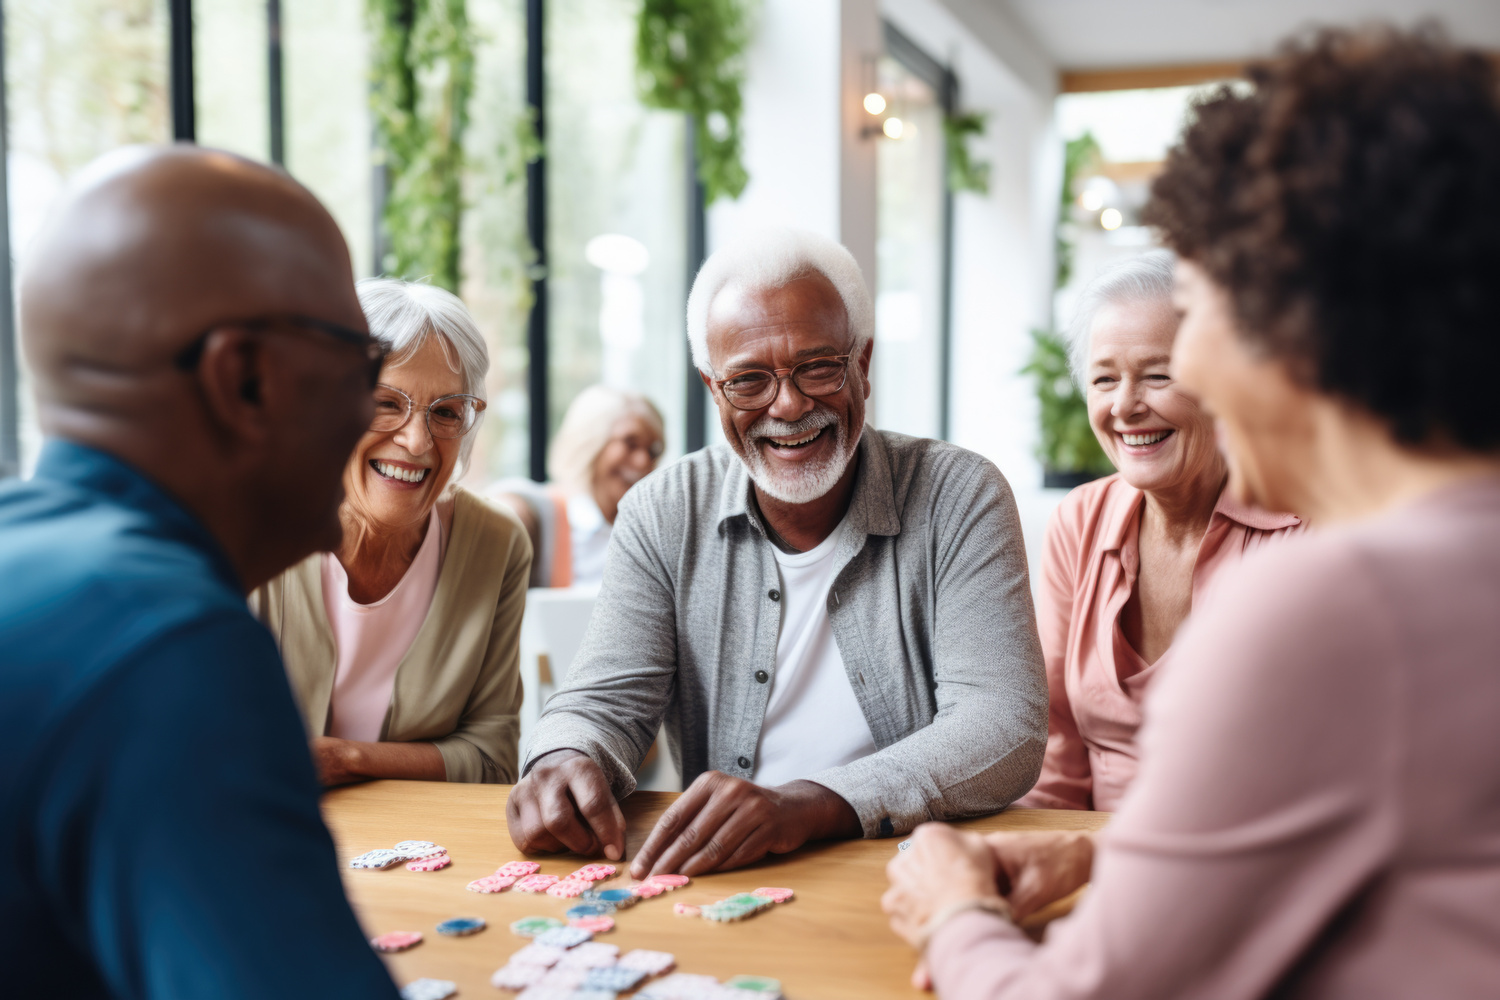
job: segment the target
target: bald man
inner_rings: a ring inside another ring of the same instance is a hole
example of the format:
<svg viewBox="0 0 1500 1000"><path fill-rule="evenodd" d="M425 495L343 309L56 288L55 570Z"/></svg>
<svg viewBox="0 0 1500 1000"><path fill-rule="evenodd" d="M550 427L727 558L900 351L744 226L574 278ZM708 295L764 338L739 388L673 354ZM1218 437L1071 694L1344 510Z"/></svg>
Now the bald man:
<svg viewBox="0 0 1500 1000"><path fill-rule="evenodd" d="M0 992L11 997L396 997L391 980L366 942L341 890L334 847L317 811L319 790L296 709L272 638L247 612L244 594L309 553L337 546L343 462L372 417L371 390L381 359L356 299L348 253L334 221L310 194L285 175L227 154L177 146L125 150L96 163L76 182L29 256L21 284L21 327L46 442L33 480L0 486L0 927Z"/></svg>

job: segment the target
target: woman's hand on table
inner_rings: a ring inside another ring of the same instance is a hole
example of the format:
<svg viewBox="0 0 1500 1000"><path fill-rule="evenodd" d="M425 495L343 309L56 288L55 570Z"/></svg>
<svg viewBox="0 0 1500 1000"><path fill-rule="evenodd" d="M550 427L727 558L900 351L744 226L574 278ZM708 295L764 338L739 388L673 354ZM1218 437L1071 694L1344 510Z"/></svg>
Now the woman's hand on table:
<svg viewBox="0 0 1500 1000"><path fill-rule="evenodd" d="M506 807L509 832L516 847L524 853L552 853L566 850L586 856L603 855L613 861L623 858L625 843L625 819L602 770L590 757L577 750L563 749L543 755L511 792Z"/></svg>
<svg viewBox="0 0 1500 1000"><path fill-rule="evenodd" d="M321 785L331 787L361 780L365 777L360 771L358 765L358 745L352 741L332 737L320 736L314 738L311 743L312 755Z"/></svg>
<svg viewBox="0 0 1500 1000"><path fill-rule="evenodd" d="M311 751L321 784L328 787L377 778L389 778L415 780L446 780L446 768L441 753L435 745L425 742L364 742L321 736L311 740Z"/></svg>
<svg viewBox="0 0 1500 1000"><path fill-rule="evenodd" d="M1074 892L1090 880L1095 843L1090 833L1074 831L1049 831L1045 832L1004 832L987 834L983 838L995 861L998 888L1006 897L1016 918L1021 919Z"/></svg>
<svg viewBox="0 0 1500 1000"><path fill-rule="evenodd" d="M981 835L962 831L943 824L930 823L917 827L908 850L900 853L887 864L887 874L891 884L881 901L895 933L915 946L924 946L933 920L975 900L992 900L1000 904L996 855Z"/></svg>
<svg viewBox="0 0 1500 1000"><path fill-rule="evenodd" d="M771 854L788 853L813 840L859 836L861 829L857 814L841 796L818 783L800 780L769 788L721 772L709 771L699 776L659 819L631 866L631 876L639 879L655 873L699 874L742 867Z"/></svg>

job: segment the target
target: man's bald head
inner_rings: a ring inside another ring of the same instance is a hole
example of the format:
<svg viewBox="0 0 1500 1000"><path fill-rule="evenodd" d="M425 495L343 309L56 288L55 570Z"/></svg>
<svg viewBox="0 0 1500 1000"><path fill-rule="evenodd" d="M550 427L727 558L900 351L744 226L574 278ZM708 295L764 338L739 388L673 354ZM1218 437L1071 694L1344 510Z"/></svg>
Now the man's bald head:
<svg viewBox="0 0 1500 1000"><path fill-rule="evenodd" d="M181 145L124 149L98 160L77 178L29 253L21 280L21 332L44 417L51 406L129 410L128 387L108 376L137 375L168 365L173 355L212 324L282 314L304 314L364 330L365 324L355 293L347 249L335 222L314 196L284 173L228 153Z"/></svg>

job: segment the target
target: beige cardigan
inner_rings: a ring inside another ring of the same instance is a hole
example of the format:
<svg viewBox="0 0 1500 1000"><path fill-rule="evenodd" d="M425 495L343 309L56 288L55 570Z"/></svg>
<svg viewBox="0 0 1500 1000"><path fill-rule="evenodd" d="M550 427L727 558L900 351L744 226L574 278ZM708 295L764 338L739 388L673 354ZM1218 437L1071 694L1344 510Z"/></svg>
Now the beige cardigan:
<svg viewBox="0 0 1500 1000"><path fill-rule="evenodd" d="M523 691L519 668L519 637L532 556L528 534L512 513L463 489L456 490L452 527L432 606L395 674L393 695L382 730L381 741L430 741L442 752L448 781L506 783L517 780L519 720ZM321 554L313 555L284 572L251 595L251 608L271 630L280 647L290 682L310 734L326 734L335 669L335 648L322 593Z"/></svg>

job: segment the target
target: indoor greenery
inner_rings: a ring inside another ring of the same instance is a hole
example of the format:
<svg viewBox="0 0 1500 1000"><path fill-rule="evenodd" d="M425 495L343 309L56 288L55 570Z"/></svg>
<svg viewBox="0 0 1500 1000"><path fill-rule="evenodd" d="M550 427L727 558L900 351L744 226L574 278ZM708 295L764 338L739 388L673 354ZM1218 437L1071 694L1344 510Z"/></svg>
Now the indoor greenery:
<svg viewBox="0 0 1500 1000"><path fill-rule="evenodd" d="M1050 330L1032 330L1034 344L1030 362L1021 372L1034 377L1040 410L1041 438L1038 453L1049 473L1082 474L1088 477L1106 475L1114 471L1091 428L1083 393L1072 377L1068 362L1067 344L1061 336Z"/></svg>
<svg viewBox="0 0 1500 1000"><path fill-rule="evenodd" d="M987 115L976 112L948 114L943 121L947 167L947 183L949 190L954 192L969 191L987 195L989 188L990 164L972 159L967 146L967 138L983 136L986 125Z"/></svg>
<svg viewBox="0 0 1500 1000"><path fill-rule="evenodd" d="M742 159L741 115L744 74L743 54L750 38L748 0L643 0L638 17L636 50L639 98L645 106L685 112L693 119L698 176L703 185L707 205L723 196L738 197L749 180Z"/></svg>
<svg viewBox="0 0 1500 1000"><path fill-rule="evenodd" d="M1074 190L1076 180L1082 171L1096 166L1102 158L1100 147L1090 132L1086 131L1083 135L1065 144L1064 167L1057 224L1055 288L1061 288L1067 285L1072 275L1074 246L1066 234L1077 194Z"/></svg>
<svg viewBox="0 0 1500 1000"><path fill-rule="evenodd" d="M377 136L377 155L382 158L387 186L382 217L387 254L377 265L384 273L407 278L426 277L450 291L458 291L462 202L463 141L474 74L473 40L467 16L466 0L366 0L372 38L372 74L371 103Z"/></svg>

